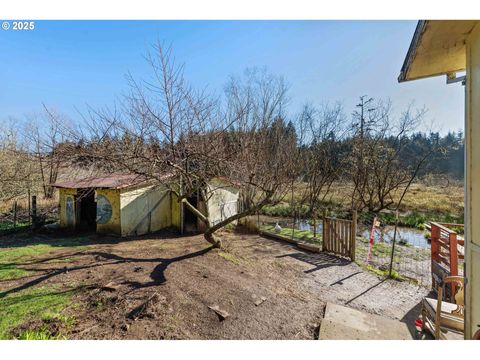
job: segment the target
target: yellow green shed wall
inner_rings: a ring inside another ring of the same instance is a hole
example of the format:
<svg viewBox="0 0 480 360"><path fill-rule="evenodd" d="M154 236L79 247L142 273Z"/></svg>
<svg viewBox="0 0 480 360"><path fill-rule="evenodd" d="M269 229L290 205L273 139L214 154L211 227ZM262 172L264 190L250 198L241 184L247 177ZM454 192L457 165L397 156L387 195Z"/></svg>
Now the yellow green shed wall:
<svg viewBox="0 0 480 360"><path fill-rule="evenodd" d="M64 188L59 188L59 216L60 226L64 228L71 227L75 227L75 223L76 217L74 215L73 217L73 223L69 224L67 217L67 198L71 196L73 207L73 215L76 213L76 208L74 198L78 190L74 189Z"/></svg>
<svg viewBox="0 0 480 360"><path fill-rule="evenodd" d="M112 213L109 221L104 224L97 223L96 228L97 233L106 234L112 234L121 235L121 227L120 200L120 190L114 189L96 189L96 193L95 196L97 197L101 195L108 199L111 205L111 209Z"/></svg>
<svg viewBox="0 0 480 360"><path fill-rule="evenodd" d="M169 190L162 186L150 186L133 189L125 190L120 195L121 222L122 226L121 236L134 235L139 235L153 232L172 225L171 199L171 195Z"/></svg>
<svg viewBox="0 0 480 360"><path fill-rule="evenodd" d="M170 193L171 211L171 225L175 227L180 230L181 228L181 206L182 204L178 201L178 197L172 192Z"/></svg>

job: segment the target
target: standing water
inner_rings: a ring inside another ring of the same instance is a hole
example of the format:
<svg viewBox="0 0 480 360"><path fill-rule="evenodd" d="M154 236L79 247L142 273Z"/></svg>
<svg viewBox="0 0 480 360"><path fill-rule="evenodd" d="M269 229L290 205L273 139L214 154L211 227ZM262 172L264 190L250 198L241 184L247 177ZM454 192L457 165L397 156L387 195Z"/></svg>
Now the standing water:
<svg viewBox="0 0 480 360"><path fill-rule="evenodd" d="M418 247L423 248L430 248L430 244L426 238L423 231L413 228L401 227L397 227L396 244L407 244ZM387 227L377 228L375 232L374 242L383 242L389 244L393 242L394 234L394 226L385 226ZM362 231L361 236L368 238L370 237L371 227Z"/></svg>
<svg viewBox="0 0 480 360"><path fill-rule="evenodd" d="M422 248L430 248L430 242L426 239L423 231L414 228L404 227L397 227L397 231L396 244L407 244ZM393 242L394 232L394 226L384 226L386 227L377 228L375 232L374 242L383 242L389 244ZM306 220L302 220L295 223L295 228L302 231L309 231L313 232L313 224ZM361 231L358 233L365 238L370 238L371 228L359 224ZM321 220L317 221L316 232L321 235L323 225ZM282 226L291 227L293 223L289 222L285 222Z"/></svg>

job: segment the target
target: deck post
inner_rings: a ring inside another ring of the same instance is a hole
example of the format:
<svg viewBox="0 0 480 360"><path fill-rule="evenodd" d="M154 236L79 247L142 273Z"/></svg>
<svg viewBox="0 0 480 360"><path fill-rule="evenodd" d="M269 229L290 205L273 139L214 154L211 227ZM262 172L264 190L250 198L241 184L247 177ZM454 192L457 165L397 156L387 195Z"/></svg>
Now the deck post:
<svg viewBox="0 0 480 360"><path fill-rule="evenodd" d="M439 261L439 246L438 242L440 235L440 228L435 224L431 224L431 255L432 260Z"/></svg>
<svg viewBox="0 0 480 360"><path fill-rule="evenodd" d="M436 284L433 269L434 269L433 264L434 261L439 263L439 251L440 251L438 242L440 235L440 229L435 223L431 223L431 254L432 282L432 288L436 289Z"/></svg>
<svg viewBox="0 0 480 360"><path fill-rule="evenodd" d="M457 276L458 274L458 252L457 233L453 232L449 234L449 239L450 271L450 276ZM455 303L454 298L456 291L456 285L453 283L451 283L451 294L453 302Z"/></svg>

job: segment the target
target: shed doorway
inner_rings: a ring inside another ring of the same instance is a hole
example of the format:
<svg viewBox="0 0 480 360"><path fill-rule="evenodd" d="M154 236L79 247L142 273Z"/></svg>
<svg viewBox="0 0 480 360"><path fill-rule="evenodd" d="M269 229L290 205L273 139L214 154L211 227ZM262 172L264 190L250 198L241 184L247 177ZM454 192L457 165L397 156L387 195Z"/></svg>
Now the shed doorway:
<svg viewBox="0 0 480 360"><path fill-rule="evenodd" d="M76 197L77 221L77 227L79 230L90 231L96 231L96 214L97 208L95 198L95 191L92 189L83 189L78 191L78 195Z"/></svg>
<svg viewBox="0 0 480 360"><path fill-rule="evenodd" d="M198 225L197 227L198 221L197 217L184 203L183 205L183 231L187 233L193 233L198 231ZM195 195L186 199L193 206L198 209L198 196Z"/></svg>

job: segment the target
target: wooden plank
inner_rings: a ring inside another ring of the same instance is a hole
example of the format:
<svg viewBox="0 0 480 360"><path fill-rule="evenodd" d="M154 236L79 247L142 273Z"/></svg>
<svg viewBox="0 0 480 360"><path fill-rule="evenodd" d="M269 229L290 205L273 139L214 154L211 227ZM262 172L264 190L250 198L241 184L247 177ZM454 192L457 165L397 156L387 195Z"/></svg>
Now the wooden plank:
<svg viewBox="0 0 480 360"><path fill-rule="evenodd" d="M339 252L342 256L344 254L344 250L343 248L344 242L343 244L344 230L344 222L340 220L339 238Z"/></svg>
<svg viewBox="0 0 480 360"><path fill-rule="evenodd" d="M323 246L323 250L326 251L328 250L328 218L327 220L324 216L323 223L323 227L324 227L322 231L323 231L323 235L324 239L323 242L324 242Z"/></svg>
<svg viewBox="0 0 480 360"><path fill-rule="evenodd" d="M331 251L334 252L335 252L336 249L335 248L336 241L335 236L335 228L336 224L335 221L331 220L330 227L330 236L331 244L330 242L331 247Z"/></svg>
<svg viewBox="0 0 480 360"><path fill-rule="evenodd" d="M320 252L320 247L318 246L306 243L303 243L299 242L298 245L298 247L312 252Z"/></svg>
<svg viewBox="0 0 480 360"><path fill-rule="evenodd" d="M458 265L457 234L455 233L451 234L450 234L449 240L450 248L450 276L457 276L458 274ZM454 292L455 288L455 284L451 284L452 286L452 295Z"/></svg>
<svg viewBox="0 0 480 360"><path fill-rule="evenodd" d="M350 223L346 223L345 226L345 235L344 239L345 249L344 248L345 256L348 257L349 255L349 235Z"/></svg>
<svg viewBox="0 0 480 360"><path fill-rule="evenodd" d="M452 223L437 223L440 224L441 226L448 227L464 227L464 224Z"/></svg>
<svg viewBox="0 0 480 360"><path fill-rule="evenodd" d="M336 254L337 254L341 255L341 221L336 221L335 233L336 245Z"/></svg>
<svg viewBox="0 0 480 360"><path fill-rule="evenodd" d="M448 252L450 249L449 245L445 243L442 241L437 241L437 244L444 249L446 249Z"/></svg>
<svg viewBox="0 0 480 360"><path fill-rule="evenodd" d="M449 258L443 255L439 255L437 261L443 263L449 267L450 267Z"/></svg>
<svg viewBox="0 0 480 360"><path fill-rule="evenodd" d="M328 225L328 240L329 238L328 247L328 251L332 251L332 223L330 219L329 218Z"/></svg>
<svg viewBox="0 0 480 360"><path fill-rule="evenodd" d="M431 225L433 231L433 227L435 227L448 233L455 233L455 232L442 224L434 222L432 222Z"/></svg>
<svg viewBox="0 0 480 360"><path fill-rule="evenodd" d="M339 242L338 235L339 226L338 222L334 220L333 223L334 223L333 230L334 248L334 253L337 254L338 254L338 246Z"/></svg>
<svg viewBox="0 0 480 360"><path fill-rule="evenodd" d="M328 251L333 251L332 246L332 223L330 219L329 218L328 227L328 237L329 241L328 246Z"/></svg>
<svg viewBox="0 0 480 360"><path fill-rule="evenodd" d="M325 251L326 247L326 239L325 232L326 224L325 215L322 219L322 251Z"/></svg>
<svg viewBox="0 0 480 360"><path fill-rule="evenodd" d="M357 219L357 211L355 210L353 211L352 228L352 234L351 253L351 260L354 261L355 261L356 253L356 239Z"/></svg>

